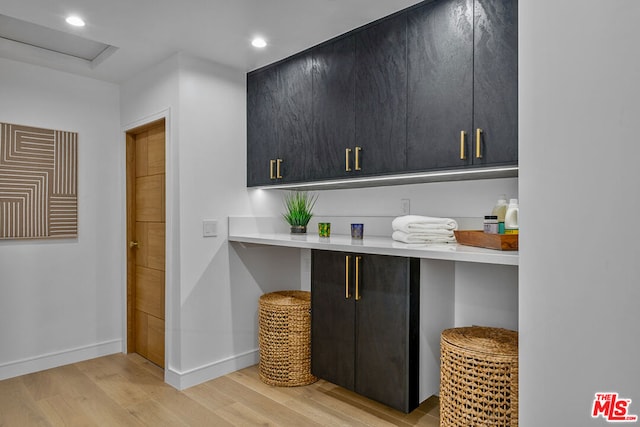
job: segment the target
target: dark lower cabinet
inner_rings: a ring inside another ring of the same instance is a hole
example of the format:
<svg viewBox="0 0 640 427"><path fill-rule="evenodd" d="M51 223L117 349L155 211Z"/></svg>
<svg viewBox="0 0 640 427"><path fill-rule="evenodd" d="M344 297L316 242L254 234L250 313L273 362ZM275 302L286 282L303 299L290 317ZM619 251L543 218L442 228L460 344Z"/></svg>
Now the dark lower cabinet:
<svg viewBox="0 0 640 427"><path fill-rule="evenodd" d="M419 284L419 260L400 257L313 250L312 255L312 371L314 375L407 413L418 406Z"/></svg>

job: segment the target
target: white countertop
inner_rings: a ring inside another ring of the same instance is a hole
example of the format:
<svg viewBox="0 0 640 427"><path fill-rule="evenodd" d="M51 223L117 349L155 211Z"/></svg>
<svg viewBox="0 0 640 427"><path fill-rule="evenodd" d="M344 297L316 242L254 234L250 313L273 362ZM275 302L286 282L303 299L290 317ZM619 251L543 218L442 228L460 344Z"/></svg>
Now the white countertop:
<svg viewBox="0 0 640 427"><path fill-rule="evenodd" d="M287 233L241 233L229 234L229 241L242 243L290 247L305 249L314 249L398 256L419 258L506 265L518 265L519 261L518 251L503 251L479 248L456 244L407 244L395 241L390 238L373 236L358 240L354 240L348 235L332 235L328 238L321 238L315 232L302 235L294 235Z"/></svg>

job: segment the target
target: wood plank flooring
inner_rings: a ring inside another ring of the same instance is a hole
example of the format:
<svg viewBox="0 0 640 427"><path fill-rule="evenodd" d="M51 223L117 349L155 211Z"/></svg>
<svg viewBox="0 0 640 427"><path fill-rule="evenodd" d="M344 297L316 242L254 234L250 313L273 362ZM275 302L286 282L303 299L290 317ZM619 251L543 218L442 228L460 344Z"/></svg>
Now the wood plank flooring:
<svg viewBox="0 0 640 427"><path fill-rule="evenodd" d="M420 426L437 427L439 423L438 397L431 397L409 415L401 413L322 380L308 386L290 388L269 386L260 381L256 365L179 392L163 382L163 371L136 354L116 354L6 380L0 382L0 427L27 426L298 426Z"/></svg>

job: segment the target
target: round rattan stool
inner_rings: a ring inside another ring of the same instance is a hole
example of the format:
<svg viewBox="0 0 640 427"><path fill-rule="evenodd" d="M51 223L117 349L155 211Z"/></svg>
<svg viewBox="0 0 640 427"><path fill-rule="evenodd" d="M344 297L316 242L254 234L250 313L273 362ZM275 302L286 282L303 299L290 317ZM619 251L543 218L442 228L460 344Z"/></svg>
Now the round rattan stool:
<svg viewBox="0 0 640 427"><path fill-rule="evenodd" d="M441 339L440 421L440 427L494 426L518 427L518 332L504 329L475 326L449 329L442 332Z"/></svg>
<svg viewBox="0 0 640 427"><path fill-rule="evenodd" d="M311 373L311 335L310 292L304 291L279 291L262 295L259 300L259 349L260 353L259 370L260 379L266 384L278 386L297 386L310 384L318 380Z"/></svg>

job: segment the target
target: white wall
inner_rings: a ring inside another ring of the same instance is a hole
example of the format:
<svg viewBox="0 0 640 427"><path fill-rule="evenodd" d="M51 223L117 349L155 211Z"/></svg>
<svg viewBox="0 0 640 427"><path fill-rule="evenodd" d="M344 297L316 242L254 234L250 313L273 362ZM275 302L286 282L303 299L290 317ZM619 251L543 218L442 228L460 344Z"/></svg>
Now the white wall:
<svg viewBox="0 0 640 427"><path fill-rule="evenodd" d="M121 350L122 315L120 277L122 269L120 255L121 240L114 231L120 228L121 195L120 191L121 175L116 148L119 143L119 88L115 85L4 59L0 59L0 121L11 123L78 132L79 235L77 239L16 241L0 241L0 379Z"/></svg>
<svg viewBox="0 0 640 427"><path fill-rule="evenodd" d="M591 420L591 409L596 392L618 392L621 398L633 399L629 413L640 416L640 308L640 252L638 248L640 229L636 226L640 209L639 127L640 107L640 58L637 54L638 44L637 24L640 20L640 3L634 0L602 1L584 0L521 0L519 13L520 31L520 190L521 196L520 323L520 425L524 427L545 425L570 426L605 425L604 419Z"/></svg>
<svg viewBox="0 0 640 427"><path fill-rule="evenodd" d="M509 197L518 197L518 178L505 178L499 179L432 183L370 188L366 188L339 190L321 190L317 205L317 214L328 216L339 213L344 215L359 216L373 215L386 216L397 216L402 214L401 205L401 199L410 199L411 214L450 217L482 217L489 214L501 193Z"/></svg>
<svg viewBox="0 0 640 427"><path fill-rule="evenodd" d="M300 267L298 262L281 262L296 257L298 250L263 248L248 251L241 247L229 246L227 239L227 217L232 214L259 215L269 212L269 198L274 199L273 195L262 195L266 203L255 203L246 188L246 100L245 73L240 71L183 55L180 62L180 191L181 245L182 371L198 368L215 375L240 366L244 355L252 355L249 359L255 361L257 338L257 306L259 295L273 290L299 287ZM202 238L202 222L205 218L218 220L218 237ZM279 261L283 265L273 269ZM236 358L235 365L228 358Z"/></svg>

